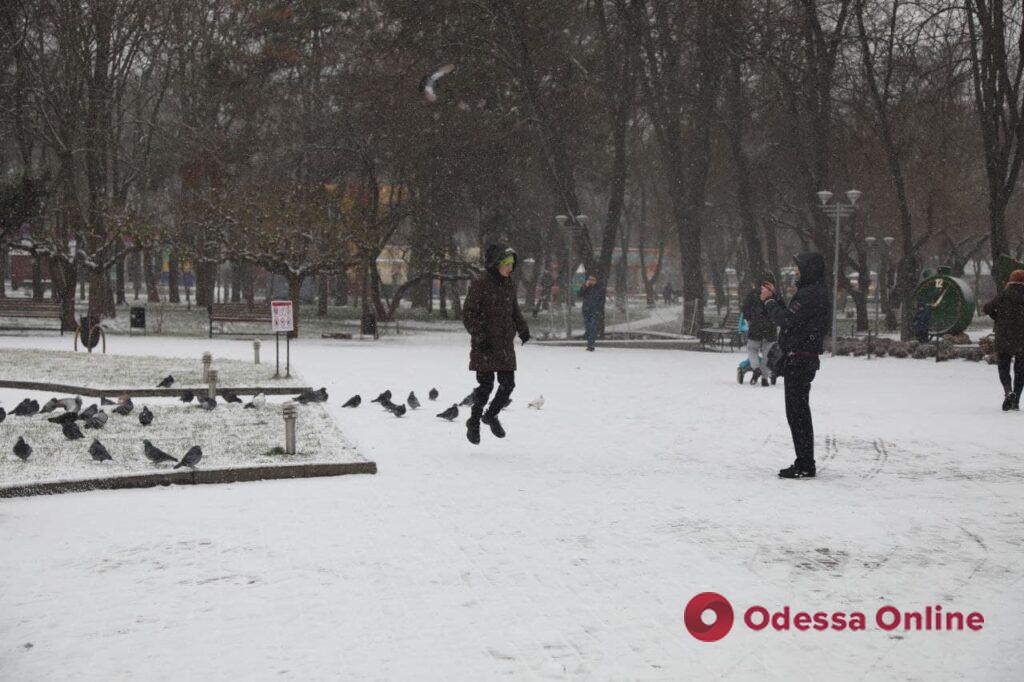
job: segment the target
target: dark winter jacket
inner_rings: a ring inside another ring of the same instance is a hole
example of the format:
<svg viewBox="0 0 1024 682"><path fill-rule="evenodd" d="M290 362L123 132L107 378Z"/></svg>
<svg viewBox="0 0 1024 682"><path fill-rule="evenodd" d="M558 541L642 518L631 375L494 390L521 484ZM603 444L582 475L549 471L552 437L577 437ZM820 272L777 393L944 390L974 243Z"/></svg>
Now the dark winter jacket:
<svg viewBox="0 0 1024 682"><path fill-rule="evenodd" d="M599 281L591 286L584 285L578 290L577 295L582 300L582 313L584 317L591 317L600 314L603 310L606 293L605 285Z"/></svg>
<svg viewBox="0 0 1024 682"><path fill-rule="evenodd" d="M1024 284L1018 284L1014 283L1007 286L991 301L983 306L983 312L995 319L995 348L997 353L1018 354L1024 354Z"/></svg>
<svg viewBox="0 0 1024 682"><path fill-rule="evenodd" d="M831 306L824 280L824 261L822 255L813 251L796 256L795 261L800 270L800 278L797 284L797 291L787 307L775 299L766 300L765 309L771 321L780 327L779 346L784 353L801 356L819 355L824 351L823 341L829 330L831 322Z"/></svg>
<svg viewBox="0 0 1024 682"><path fill-rule="evenodd" d="M777 328L774 322L769 318L765 307L765 303L760 300L760 290L753 290L748 293L743 302L742 311L748 326L747 338L754 341L775 341L777 337ZM779 303L784 303L777 293L776 298Z"/></svg>
<svg viewBox="0 0 1024 682"><path fill-rule="evenodd" d="M498 271L498 262L508 255L516 255L512 249L502 245L490 245L485 252L486 272L471 283L463 307L463 324L471 336L470 370L479 372L516 371L516 358L513 343L516 333L525 341L529 338L528 326L520 311L516 295L516 287L512 277L502 277Z"/></svg>

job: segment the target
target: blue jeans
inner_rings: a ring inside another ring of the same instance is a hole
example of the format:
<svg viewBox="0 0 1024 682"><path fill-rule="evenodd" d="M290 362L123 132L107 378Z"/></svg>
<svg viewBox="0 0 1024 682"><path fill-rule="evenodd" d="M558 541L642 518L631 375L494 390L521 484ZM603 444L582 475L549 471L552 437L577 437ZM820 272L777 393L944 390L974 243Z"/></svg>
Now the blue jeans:
<svg viewBox="0 0 1024 682"><path fill-rule="evenodd" d="M598 315L589 315L584 317L585 331L585 337L588 349L594 347L598 332Z"/></svg>

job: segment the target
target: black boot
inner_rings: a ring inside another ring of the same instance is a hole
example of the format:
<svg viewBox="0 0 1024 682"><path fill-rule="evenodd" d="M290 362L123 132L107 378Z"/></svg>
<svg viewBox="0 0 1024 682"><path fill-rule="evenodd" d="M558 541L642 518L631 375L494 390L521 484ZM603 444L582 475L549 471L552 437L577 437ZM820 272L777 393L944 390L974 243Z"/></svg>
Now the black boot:
<svg viewBox="0 0 1024 682"><path fill-rule="evenodd" d="M1014 392L1010 392L1005 394L1004 400L1002 404L1002 411L1008 411L1013 409L1014 402L1016 397Z"/></svg>
<svg viewBox="0 0 1024 682"><path fill-rule="evenodd" d="M804 478L812 478L816 476L816 470L814 467L808 468L799 467L795 464L787 468L780 470L778 474L781 478L793 479Z"/></svg>
<svg viewBox="0 0 1024 682"><path fill-rule="evenodd" d="M769 386L769 381L768 376L764 375L762 375L761 380L761 386L765 387Z"/></svg>
<svg viewBox="0 0 1024 682"><path fill-rule="evenodd" d="M485 414L481 420L482 423L488 425L493 435L498 438L504 438L506 435L502 425L498 419L497 414Z"/></svg>
<svg viewBox="0 0 1024 682"><path fill-rule="evenodd" d="M744 384L744 377L747 370L741 366L737 366L737 380L739 384Z"/></svg>
<svg viewBox="0 0 1024 682"><path fill-rule="evenodd" d="M466 422L467 430L467 438L469 442L475 445L480 443L480 426L481 418L472 415Z"/></svg>
<svg viewBox="0 0 1024 682"><path fill-rule="evenodd" d="M759 367L753 371L752 377L750 381L750 385L756 385L758 380L762 376L762 371Z"/></svg>

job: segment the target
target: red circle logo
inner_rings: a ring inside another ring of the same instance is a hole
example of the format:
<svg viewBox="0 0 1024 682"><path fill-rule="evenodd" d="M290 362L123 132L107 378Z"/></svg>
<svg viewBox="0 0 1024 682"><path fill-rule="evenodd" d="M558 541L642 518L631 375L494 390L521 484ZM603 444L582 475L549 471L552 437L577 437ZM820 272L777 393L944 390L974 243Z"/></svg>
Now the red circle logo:
<svg viewBox="0 0 1024 682"><path fill-rule="evenodd" d="M684 624L691 635L702 642L712 642L720 640L730 631L734 620L734 614L730 602L723 596L714 592L703 592L693 597L686 606L684 612ZM712 611L715 616L714 623L706 624L702 617L706 610Z"/></svg>

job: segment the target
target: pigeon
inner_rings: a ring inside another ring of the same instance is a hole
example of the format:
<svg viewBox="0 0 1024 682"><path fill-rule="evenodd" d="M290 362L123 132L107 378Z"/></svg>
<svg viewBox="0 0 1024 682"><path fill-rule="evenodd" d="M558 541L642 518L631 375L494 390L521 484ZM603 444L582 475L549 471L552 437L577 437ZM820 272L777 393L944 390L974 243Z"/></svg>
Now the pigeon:
<svg viewBox="0 0 1024 682"><path fill-rule="evenodd" d="M431 103L437 102L438 98L434 89L439 80L455 70L455 64L445 64L432 73L423 77L420 83L419 88L426 100Z"/></svg>
<svg viewBox="0 0 1024 682"><path fill-rule="evenodd" d="M206 396L198 397L197 406L202 409L208 411L215 409L216 405L216 398L210 398Z"/></svg>
<svg viewBox="0 0 1024 682"><path fill-rule="evenodd" d="M181 460L172 468L176 469L185 466L193 468L201 459L203 455L200 446L196 445L189 449Z"/></svg>
<svg viewBox="0 0 1024 682"><path fill-rule="evenodd" d="M414 392L410 392L409 397L408 395L407 402L408 406L412 409L418 409L421 405L419 401L415 395Z"/></svg>
<svg viewBox="0 0 1024 682"><path fill-rule="evenodd" d="M241 403L243 402L239 396L233 392L225 389L221 391L222 396L225 402L230 403Z"/></svg>
<svg viewBox="0 0 1024 682"><path fill-rule="evenodd" d="M62 426L62 430L65 437L69 440L75 440L83 438L84 435L79 427L76 423L72 422L71 423L67 423Z"/></svg>
<svg viewBox="0 0 1024 682"><path fill-rule="evenodd" d="M75 412L64 412L66 413L48 419L49 422L62 425L75 422L79 415Z"/></svg>
<svg viewBox="0 0 1024 682"><path fill-rule="evenodd" d="M159 388L170 388L175 382L173 375L169 375L159 382L157 386Z"/></svg>
<svg viewBox="0 0 1024 682"><path fill-rule="evenodd" d="M104 427L108 420L108 415L103 411L98 411L97 413L85 421L85 429L99 429Z"/></svg>
<svg viewBox="0 0 1024 682"><path fill-rule="evenodd" d="M380 401L380 404L383 408L390 411L395 409L396 404L388 399Z"/></svg>
<svg viewBox="0 0 1024 682"><path fill-rule="evenodd" d="M545 402L543 395L540 395L539 397L533 400L528 403L528 408L540 410L543 406Z"/></svg>
<svg viewBox="0 0 1024 682"><path fill-rule="evenodd" d="M147 406L144 406L138 417L140 424L144 426L147 426L151 424L154 416Z"/></svg>
<svg viewBox="0 0 1024 682"><path fill-rule="evenodd" d="M435 388L431 388L428 394L428 396L429 400L433 401L437 399L439 395L439 391Z"/></svg>
<svg viewBox="0 0 1024 682"><path fill-rule="evenodd" d="M24 399L12 412L12 414L20 416L31 416L35 414L39 411L39 405L37 401L30 399Z"/></svg>
<svg viewBox="0 0 1024 682"><path fill-rule="evenodd" d="M376 398L371 401L372 402L383 403L390 400L392 394L390 390L387 390L382 393Z"/></svg>
<svg viewBox="0 0 1024 682"><path fill-rule="evenodd" d="M155 464L159 464L165 462L177 462L178 460L156 447L148 440L143 440L145 457Z"/></svg>
<svg viewBox="0 0 1024 682"><path fill-rule="evenodd" d="M4 408L0 407L0 423L2 423L6 418L7 414Z"/></svg>
<svg viewBox="0 0 1024 682"><path fill-rule="evenodd" d="M132 401L130 397L112 409L112 412L124 416L126 416L132 412L134 406Z"/></svg>
<svg viewBox="0 0 1024 682"><path fill-rule="evenodd" d="M353 396L341 406L344 408L357 408L361 403L361 396L357 394Z"/></svg>
<svg viewBox="0 0 1024 682"><path fill-rule="evenodd" d="M32 453L32 447L25 441L24 437L20 437L13 448L13 453L23 461L26 461Z"/></svg>
<svg viewBox="0 0 1024 682"><path fill-rule="evenodd" d="M79 412L78 419L81 420L86 420L94 416L99 410L98 404L93 404L80 413Z"/></svg>
<svg viewBox="0 0 1024 682"><path fill-rule="evenodd" d="M316 391L303 391L296 400L301 404L305 404L313 402L326 402L328 398L328 394L325 387L322 387Z"/></svg>
<svg viewBox="0 0 1024 682"><path fill-rule="evenodd" d="M117 403L115 401L108 398L104 396L105 397L101 397L101 400L100 405L103 406L116 405Z"/></svg>
<svg viewBox="0 0 1024 682"><path fill-rule="evenodd" d="M465 397L459 405L462 406L473 406L475 399L475 390Z"/></svg>
<svg viewBox="0 0 1024 682"><path fill-rule="evenodd" d="M54 397L47 401L40 409L40 413L47 413L52 411L60 405L60 401Z"/></svg>
<svg viewBox="0 0 1024 682"><path fill-rule="evenodd" d="M259 393L248 403L246 403L244 407L248 409L263 409L266 404L266 397L264 393Z"/></svg>
<svg viewBox="0 0 1024 682"><path fill-rule="evenodd" d="M405 415L407 411L407 407L403 404L401 405L397 405L389 410L397 417L401 417Z"/></svg>
<svg viewBox="0 0 1024 682"><path fill-rule="evenodd" d="M95 438L89 448L89 454L93 460L99 462L111 460L113 459L106 448Z"/></svg>
<svg viewBox="0 0 1024 682"><path fill-rule="evenodd" d="M180 398L180 401L184 403L191 403L195 396L194 392L190 390L186 390Z"/></svg>
<svg viewBox="0 0 1024 682"><path fill-rule="evenodd" d="M73 397L69 397L57 400L58 402L65 411L72 412L80 412L82 408L82 400L80 396Z"/></svg>
<svg viewBox="0 0 1024 682"><path fill-rule="evenodd" d="M444 419L448 421L452 421L458 418L459 414L459 407L457 404L453 404L452 406L440 413L435 416Z"/></svg>

